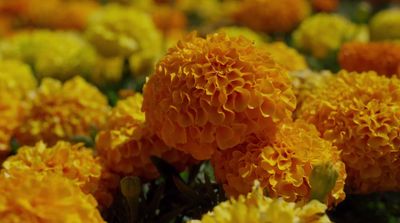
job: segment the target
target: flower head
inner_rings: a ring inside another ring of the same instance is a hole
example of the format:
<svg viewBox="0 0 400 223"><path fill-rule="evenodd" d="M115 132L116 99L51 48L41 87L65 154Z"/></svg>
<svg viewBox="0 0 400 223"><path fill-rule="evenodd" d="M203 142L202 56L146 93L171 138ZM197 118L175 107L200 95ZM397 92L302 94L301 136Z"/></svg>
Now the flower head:
<svg viewBox="0 0 400 223"><path fill-rule="evenodd" d="M159 157L170 163L178 169L182 170L195 161L190 156L165 145L159 138L147 130L144 124L144 120L145 116L141 109L143 98L141 94L134 95L118 102L116 107L112 111L109 117L107 125L105 129L99 133L96 144L99 155L103 160L105 165L112 171L122 176L130 175L142 177L147 180L158 178L159 174L156 168L151 162L150 157L155 156Z"/></svg>
<svg viewBox="0 0 400 223"><path fill-rule="evenodd" d="M50 146L54 145L59 140L71 141L78 136L89 137L92 131L101 127L106 121L106 116L109 109L107 100L98 89L88 83L82 78L78 76L67 81L63 85L60 81L48 78L42 80L42 84L28 102L31 107L23 122L23 125L18 128L16 136L20 143L26 145L33 145L38 141L42 140Z"/></svg>
<svg viewBox="0 0 400 223"><path fill-rule="evenodd" d="M308 68L308 66L304 57L298 52L295 49L291 48L284 43L282 42L272 42L274 43L269 43L264 46L266 51L268 51L276 62L289 71L303 70Z"/></svg>
<svg viewBox="0 0 400 223"><path fill-rule="evenodd" d="M77 144L73 145L67 142L60 141L52 147L48 147L42 142L37 143L35 146L24 146L19 149L17 154L8 158L3 164L3 171L11 171L14 169L25 170L29 170L46 173L48 172L55 173L70 179L74 182L86 193L91 193L96 191L101 172L101 167L99 161L93 155L93 151L82 146L82 144Z"/></svg>
<svg viewBox="0 0 400 223"><path fill-rule="evenodd" d="M227 27L222 27L217 31L226 33L229 37L236 38L242 36L255 43L256 46L260 46L265 44L264 43L268 40L268 36L263 35L250 29L245 27L235 26L225 26Z"/></svg>
<svg viewBox="0 0 400 223"><path fill-rule="evenodd" d="M307 0L278 0L280 1L272 0L244 0L238 4L236 12L234 14L234 19L239 23L255 30L271 33L278 32L288 32L295 28L310 12L310 7Z"/></svg>
<svg viewBox="0 0 400 223"><path fill-rule="evenodd" d="M366 71L375 71L381 75L388 75L386 76L396 75L400 77L400 43L381 42L377 42L361 43L353 42L351 43L347 43L342 46L339 53L339 61L342 68L351 71L361 72Z"/></svg>
<svg viewBox="0 0 400 223"><path fill-rule="evenodd" d="M314 124L325 139L329 140L341 150L341 158L346 165L347 177L346 185L351 193L366 193L382 191L396 191L400 189L400 175L396 172L400 166L397 158L400 152L400 136L399 132L400 120L400 80L377 75L375 72L357 73L350 73L343 71L336 77L328 79L330 83L314 89L311 96L304 101L298 113L301 117Z"/></svg>
<svg viewBox="0 0 400 223"><path fill-rule="evenodd" d="M31 70L31 68L26 64L20 61L16 60L0 60L0 91L4 91L3 90L12 92L23 97L27 95L28 92L34 90L37 84L37 81Z"/></svg>
<svg viewBox="0 0 400 223"><path fill-rule="evenodd" d="M237 196L241 194L245 194L251 191L252 183L256 180L260 181L261 187L272 197L281 197L287 201L304 203L310 200L312 191L310 179L314 168L327 163L331 164L332 171L337 172L338 176L333 188L329 193L327 199L323 201L331 206L345 199L345 194L343 190L346 176L344 163L340 159L339 150L330 142L319 137L319 133L313 126L301 120L297 120L296 122L283 124L278 131L275 139L271 142L264 140L257 139L253 137L249 138L247 142L228 150L216 152L211 161L214 168L217 181L223 184L226 193L230 196Z"/></svg>
<svg viewBox="0 0 400 223"><path fill-rule="evenodd" d="M369 27L370 29L371 39L375 40L396 39L400 39L400 9L392 8L394 9L383 10L377 13L370 21Z"/></svg>
<svg viewBox="0 0 400 223"><path fill-rule="evenodd" d="M310 53L317 58L324 58L328 56L328 54L338 50L342 43L353 40L358 41L364 41L368 40L368 33L365 27L360 27L340 15L320 13L304 20L299 27L293 34L293 38L296 48Z"/></svg>
<svg viewBox="0 0 400 223"><path fill-rule="evenodd" d="M313 7L316 11L329 12L335 11L338 8L339 4L339 0L312 0L312 5Z"/></svg>
<svg viewBox="0 0 400 223"><path fill-rule="evenodd" d="M189 153L197 159L208 159L218 148L224 150L243 142L249 134L266 132L273 135L278 123L290 119L296 103L286 71L271 59L270 55L265 51L254 46L252 42L242 37L236 38L229 37L222 33L215 33L203 38L198 37L194 34L189 35L168 51L167 55L158 63L155 73L148 80L144 88L144 101L142 110L146 113L146 121L151 131L155 132L167 145Z"/></svg>
<svg viewBox="0 0 400 223"><path fill-rule="evenodd" d="M237 199L233 199L221 203L214 207L213 211L203 215L202 219L190 221L189 223L249 223L247 222L256 223L273 223L277 222L288 223L297 222L304 223L308 222L319 223L329 223L330 221L325 213L327 206L315 200L303 205L296 204L291 202L287 202L280 198L274 199L264 196L262 191L260 188L256 188L246 196L242 195Z"/></svg>
<svg viewBox="0 0 400 223"><path fill-rule="evenodd" d="M83 193L80 188L68 179L57 174L48 173L44 174L29 170L14 170L11 172L2 172L0 179L0 192L2 195L0 199L0 218L3 223L28 222L37 223L43 222L50 223L68 223L72 222L81 223L91 222L96 223L103 223L100 213L96 208L97 204L94 198L90 195Z"/></svg>

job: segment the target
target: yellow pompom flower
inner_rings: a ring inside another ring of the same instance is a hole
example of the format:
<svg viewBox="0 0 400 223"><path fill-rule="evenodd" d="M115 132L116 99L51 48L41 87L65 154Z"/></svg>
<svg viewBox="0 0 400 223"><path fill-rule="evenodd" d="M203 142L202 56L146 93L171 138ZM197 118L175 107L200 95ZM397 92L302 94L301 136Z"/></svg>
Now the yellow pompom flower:
<svg viewBox="0 0 400 223"><path fill-rule="evenodd" d="M37 85L37 81L32 73L31 68L26 64L20 61L16 60L0 60L0 91L11 91L15 94L21 95L22 96L26 96L28 92L34 90Z"/></svg>
<svg viewBox="0 0 400 223"><path fill-rule="evenodd" d="M68 179L59 175L50 173L44 174L28 170L18 171L14 171L7 173L2 172L0 179L0 192L2 195L0 199L0 218L2 223L16 223L20 222L39 223L85 223L89 222L94 223L105 223L96 207L97 203L91 195L85 194L80 190L80 188Z"/></svg>
<svg viewBox="0 0 400 223"><path fill-rule="evenodd" d="M220 1L218 0L177 0L175 4L176 4L176 8L183 11L184 12L188 15L193 16L198 19L200 19L201 24L211 24L216 23L225 16L225 10L222 9L222 5Z"/></svg>
<svg viewBox="0 0 400 223"><path fill-rule="evenodd" d="M70 179L75 183L86 193L93 193L97 188L101 172L101 167L98 159L93 156L93 151L85 147L81 144L77 144L73 145L67 142L59 141L54 146L50 147L46 146L46 144L42 142L37 143L35 146L24 146L19 149L17 154L8 158L3 164L3 171L11 171L14 169L25 170L29 170L46 173L48 172L55 173Z"/></svg>
<svg viewBox="0 0 400 223"><path fill-rule="evenodd" d="M314 199L305 205L301 205L290 202L287 202L280 198L274 199L264 196L262 191L260 188L256 188L246 196L242 195L237 198L239 199L233 199L221 203L214 207L213 211L203 215L202 219L189 221L189 223L268 223L292 223L296 222L301 223L329 223L331 222L325 212L328 207Z"/></svg>
<svg viewBox="0 0 400 223"><path fill-rule="evenodd" d="M244 143L231 149L223 151L217 151L211 159L217 181L222 184L227 195L235 197L241 194L245 194L251 191L252 185L255 180L260 181L260 186L265 189L270 197L281 197L287 201L294 202L307 202L311 197L311 191L319 188L312 188L310 180L313 170L318 167L327 163L331 164L332 170L338 174L338 176L325 201L330 206L335 205L344 200L345 196L343 189L346 176L344 163L340 159L339 150L328 141L320 138L319 133L314 126L298 119L296 122L282 124L273 141L251 137Z"/></svg>
<svg viewBox="0 0 400 223"><path fill-rule="evenodd" d="M333 142L341 151L341 158L345 163L348 176L346 185L351 193L367 193L385 191L400 191L400 175L396 172L400 167L398 156L400 152L400 80L396 78L390 78L379 76L374 72L358 73L349 73L341 70L337 77L329 79L329 84L323 85L314 89L311 96L304 101L298 113L300 117L315 125L324 138Z"/></svg>
<svg viewBox="0 0 400 223"><path fill-rule="evenodd" d="M276 62L289 71L303 70L308 68L308 66L304 57L298 52L295 49L291 48L284 43L282 42L272 42L274 43L269 43L264 46L267 52L268 51L272 56L272 57Z"/></svg>
<svg viewBox="0 0 400 223"><path fill-rule="evenodd" d="M149 180L157 178L159 174L156 168L151 162L150 157L155 156L162 158L174 166L179 170L182 170L195 161L190 156L167 146L156 136L148 131L144 125L145 114L141 110L143 100L143 96L138 93L123 100L118 101L117 105L112 111L108 119L107 126L104 130L99 133L96 145L99 156L102 158L106 166L112 171L122 176L130 175L142 177L144 179Z"/></svg>
<svg viewBox="0 0 400 223"><path fill-rule="evenodd" d="M223 33L215 33L203 38L198 37L194 34L190 34L177 44L175 48L170 48L167 54L158 64L155 72L148 80L144 88L144 101L142 110L146 113L146 121L151 131L156 133L167 145L189 153L199 160L208 159L218 149L225 150L243 142L248 135L261 133L274 134L276 127L280 122L291 119L292 112L295 108L296 102L286 70L275 63L267 52L254 46L252 42L242 37L232 38Z"/></svg>
<svg viewBox="0 0 400 223"><path fill-rule="evenodd" d="M396 8L385 10L384 10L377 13L370 21L369 25L371 37L372 40L398 39L400 39L400 9Z"/></svg>
<svg viewBox="0 0 400 223"><path fill-rule="evenodd" d="M238 37L242 36L254 42L256 46L260 46L264 44L267 40L268 42L268 36L256 32L250 29L245 27L233 26L225 26L227 27L222 27L217 31L219 32L223 32L227 34L228 36L233 37Z"/></svg>
<svg viewBox="0 0 400 223"><path fill-rule="evenodd" d="M315 57L320 59L327 57L331 53L339 49L344 42L351 41L368 41L368 33L366 28L362 26L358 26L340 15L334 14L318 13L304 20L296 31L292 34L295 47L303 51L311 53Z"/></svg>
<svg viewBox="0 0 400 223"><path fill-rule="evenodd" d="M295 28L300 22L310 14L310 6L308 0L278 0L280 1L272 0L243 0L237 5L237 9L234 15L234 19L239 23L255 30L271 33L283 33L288 32Z"/></svg>
<svg viewBox="0 0 400 223"><path fill-rule="evenodd" d="M60 81L48 78L43 79L41 85L28 102L31 107L21 126L18 128L16 136L19 142L24 145L32 145L41 140L50 146L55 144L58 140L72 141L74 137L81 136L88 137L93 130L99 129L105 124L107 113L109 109L107 100L98 89L88 83L82 78L78 76L67 81L63 85Z"/></svg>
<svg viewBox="0 0 400 223"><path fill-rule="evenodd" d="M122 80L123 72L124 61L123 57L106 58L99 55L98 55L96 60L96 64L92 70L89 77L89 80L97 85L102 86L109 84L113 84L117 83Z"/></svg>
<svg viewBox="0 0 400 223"><path fill-rule="evenodd" d="M78 74L88 76L94 66L95 60L96 58L94 49L76 33L59 31L34 30L36 31L19 33L8 39L4 42L0 48L0 53L6 58L11 58L23 61L31 65L35 73L38 78L51 77L62 80L66 80Z"/></svg>
<svg viewBox="0 0 400 223"><path fill-rule="evenodd" d="M150 15L129 6L122 6L110 4L97 12L90 20L88 27L86 31L86 35L89 40L95 47L99 53L106 57L115 57L117 56L130 57L131 63L134 64L133 70L137 72L141 71L149 66L151 69L161 53L162 43L161 35L155 26Z"/></svg>

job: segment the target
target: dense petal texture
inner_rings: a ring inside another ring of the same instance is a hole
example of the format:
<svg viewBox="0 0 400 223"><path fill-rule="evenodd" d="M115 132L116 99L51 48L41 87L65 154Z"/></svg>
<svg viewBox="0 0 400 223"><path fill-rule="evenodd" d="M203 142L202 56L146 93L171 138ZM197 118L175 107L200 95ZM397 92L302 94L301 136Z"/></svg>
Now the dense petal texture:
<svg viewBox="0 0 400 223"><path fill-rule="evenodd" d="M365 71L375 71L381 75L385 75L389 76L396 75L400 77L400 43L380 42L375 42L363 43L352 42L343 45L340 50L339 57L339 61L341 68L350 71L362 72Z"/></svg>
<svg viewBox="0 0 400 223"><path fill-rule="evenodd" d="M50 173L46 174L39 173L27 170L14 170L6 173L3 171L0 177L0 191L1 195L0 202L0 218L2 223L18 223L22 222L37 223L85 223L89 222L94 223L104 223L99 212L96 208L97 204L94 198L90 195L84 194L79 187L68 179L59 175Z"/></svg>
<svg viewBox="0 0 400 223"><path fill-rule="evenodd" d="M400 175L396 172L400 167L399 157L400 153L400 80L377 75L375 72L359 73L349 73L343 70L337 77L328 78L329 83L312 91L312 96L303 102L299 115L316 126L324 138L333 142L341 151L341 156L346 165L347 177L346 185L352 193L366 193L382 191L396 191L400 189Z"/></svg>
<svg viewBox="0 0 400 223"><path fill-rule="evenodd" d="M292 34L293 36L294 45L299 49L310 53L317 58L324 58L328 56L328 54L338 50L343 43L351 40L360 41L368 41L368 33L365 27L360 27L340 15L320 13L312 16L303 21L297 30Z"/></svg>
<svg viewBox="0 0 400 223"><path fill-rule="evenodd" d="M315 200L313 200L304 205L299 205L291 202L287 202L282 199L272 199L264 196L262 191L260 188L256 188L246 196L242 195L237 199L233 199L221 203L214 208L213 211L203 215L202 219L190 221L189 223L279 223L327 223L331 222L325 213L327 206Z"/></svg>
<svg viewBox="0 0 400 223"><path fill-rule="evenodd" d="M333 189L327 198L326 203L331 206L336 204L345 199L345 194L343 190L346 176L344 163L340 159L339 150L328 141L320 138L319 133L314 126L298 119L296 122L292 123L283 124L279 130L274 141L270 142L253 138L249 138L247 142L232 149L223 151L217 151L214 155L211 161L214 168L217 181L223 184L226 193L231 196L237 196L241 194L245 194L251 191L252 184L256 180L260 181L261 187L272 197L281 197L287 201L294 202L307 202L310 198L311 189L310 184L310 178L313 168L326 163L330 163L339 176Z"/></svg>
<svg viewBox="0 0 400 223"><path fill-rule="evenodd" d="M396 39L400 39L400 9L398 8L394 8L392 9L384 10L377 13L370 21L369 28L370 26L371 39L376 40Z"/></svg>
<svg viewBox="0 0 400 223"><path fill-rule="evenodd" d="M104 130L100 132L97 138L97 151L107 167L112 171L122 176L132 175L140 177L144 179L149 180L157 178L159 174L157 170L150 160L150 156L156 156L163 159L173 165L179 170L182 170L195 161L190 156L165 145L157 136L149 132L144 125L144 113L141 112L143 98L141 94L134 95L118 102L117 106L112 111L108 120L107 126Z"/></svg>
<svg viewBox="0 0 400 223"><path fill-rule="evenodd" d="M288 32L295 28L310 12L310 7L307 0L278 0L280 1L272 0L244 0L238 5L237 10L234 14L234 19L239 23L258 31L262 31L271 33L276 32Z"/></svg>
<svg viewBox="0 0 400 223"><path fill-rule="evenodd" d="M158 63L155 73L149 78L144 88L144 97L143 110L146 114L146 121L151 131L155 132L167 145L189 153L198 159L208 159L218 148L224 150L243 142L247 136L253 133L265 133L273 135L277 125L282 121L290 119L296 103L286 71L274 61L266 51L255 47L252 42L242 37L236 38L229 37L222 33L209 34L205 39L198 37L194 34L189 35L168 51L167 55Z"/></svg>
<svg viewBox="0 0 400 223"><path fill-rule="evenodd" d="M70 179L74 182L86 193L92 193L97 189L99 180L101 173L101 166L97 158L94 158L93 151L78 144L73 145L67 142L59 141L57 144L51 147L47 147L42 141L32 147L26 146L20 148L17 154L8 158L3 164L3 171L13 171L13 169L28 170L45 173L49 172L58 174L59 175Z"/></svg>
<svg viewBox="0 0 400 223"><path fill-rule="evenodd" d="M91 133L106 123L106 116L109 109L107 99L102 95L100 91L80 77L76 77L69 80L63 84L56 80L48 78L44 79L41 85L29 100L30 108L29 113L25 118L22 126L19 127L16 135L19 142L24 145L33 145L38 141L42 140L50 146L54 145L59 140L71 141L76 137L90 137Z"/></svg>

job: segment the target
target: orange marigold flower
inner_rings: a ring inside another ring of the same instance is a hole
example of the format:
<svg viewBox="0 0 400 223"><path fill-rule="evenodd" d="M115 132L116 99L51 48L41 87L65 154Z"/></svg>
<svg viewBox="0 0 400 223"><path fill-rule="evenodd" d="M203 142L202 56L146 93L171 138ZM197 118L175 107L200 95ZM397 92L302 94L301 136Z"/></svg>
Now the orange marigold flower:
<svg viewBox="0 0 400 223"><path fill-rule="evenodd" d="M312 4L313 8L317 11L328 12L332 12L336 10L338 8L339 4L339 0L312 0Z"/></svg>
<svg viewBox="0 0 400 223"><path fill-rule="evenodd" d="M274 43L270 43L266 44L265 49L271 54L273 59L279 64L283 67L290 71L303 70L308 68L308 66L304 57L298 52L294 49L286 45L285 43L281 42L272 42Z"/></svg>
<svg viewBox="0 0 400 223"><path fill-rule="evenodd" d="M47 173L48 174L39 173L29 170L15 170L7 173L2 172L0 179L0 192L2 195L0 199L0 218L2 223L30 222L31 223L85 223L89 222L94 223L105 223L96 207L97 203L91 195L85 194L72 182L68 179L57 174Z"/></svg>
<svg viewBox="0 0 400 223"><path fill-rule="evenodd" d="M153 10L152 14L152 18L155 25L164 35L168 35L169 33L174 32L181 31L185 29L187 25L187 19L184 13L181 11L168 6L158 6Z"/></svg>
<svg viewBox="0 0 400 223"><path fill-rule="evenodd" d="M112 171L122 176L131 175L138 176L148 180L157 178L159 174L157 170L150 160L150 156L156 156L162 158L173 165L179 170L182 170L194 161L190 156L167 146L156 136L148 131L144 126L144 119L145 115L141 111L143 99L141 94L134 95L118 102L116 107L112 111L108 120L107 127L99 133L96 144L99 155L103 160L106 166Z"/></svg>
<svg viewBox="0 0 400 223"><path fill-rule="evenodd" d="M38 141L42 140L50 146L54 145L59 140L71 141L77 136L89 137L92 131L99 128L105 123L107 113L109 109L106 97L102 95L100 91L78 76L62 84L59 80L47 78L43 79L42 83L29 102L31 107L29 111L29 115L24 119L23 124L17 131L16 135L19 142L25 145L33 145Z"/></svg>
<svg viewBox="0 0 400 223"><path fill-rule="evenodd" d="M339 53L339 62L342 68L351 71L361 72L366 71L375 71L379 74L388 76L395 75L400 76L400 44L396 43L384 42L373 42L365 43L353 42L351 43L347 43L342 46Z"/></svg>
<svg viewBox="0 0 400 223"><path fill-rule="evenodd" d="M280 1L272 0L244 0L237 6L237 10L234 14L234 19L239 23L258 31L270 32L288 32L295 28L302 20L310 14L310 7L307 0L278 0Z"/></svg>
<svg viewBox="0 0 400 223"><path fill-rule="evenodd" d="M243 142L249 134L266 132L273 135L278 123L290 119L296 103L286 71L275 62L266 51L258 48L250 41L242 37L237 38L229 37L222 33L215 33L203 38L198 37L194 34L189 35L168 51L167 55L159 62L154 73L145 84L143 110L146 114L146 121L151 131L155 132L167 145L189 153L199 160L210 158L217 148L224 150Z"/></svg>
<svg viewBox="0 0 400 223"><path fill-rule="evenodd" d="M106 166L105 165L104 161L100 159L100 162L102 166L102 170L100 178L98 188L93 194L99 204L99 209L102 210L109 208L112 204L114 199L114 195L117 193L120 183L121 178L118 174L114 173Z"/></svg>
<svg viewBox="0 0 400 223"><path fill-rule="evenodd" d="M3 168L5 171L9 171L13 169L30 170L38 172L48 172L55 173L70 179L76 183L85 193L93 193L97 188L101 172L101 166L98 159L93 157L93 151L82 146L82 144L77 144L73 145L67 142L59 141L56 145L49 147L41 141L34 146L24 146L19 149L17 154L8 158L3 164Z"/></svg>
<svg viewBox="0 0 400 223"><path fill-rule="evenodd" d="M315 127L301 120L297 120L296 122L292 123L283 124L278 131L275 139L271 143L266 140L260 140L253 137L249 138L247 142L228 150L216 152L211 161L214 168L217 181L223 184L224 189L227 195L236 197L241 194L245 194L251 191L252 185L255 180L260 181L261 187L265 189L270 197L283 197L286 201L295 202L306 202L310 200L311 194L310 178L314 168L329 163L338 175L336 182L326 201L327 205L334 205L345 199L345 194L343 190L346 176L344 163L340 159L340 155L338 149L330 142L321 138Z"/></svg>
<svg viewBox="0 0 400 223"><path fill-rule="evenodd" d="M375 72L357 73L349 73L345 71L341 71L336 78L330 78L329 84L316 88L312 92L313 96L304 101L299 111L300 116L316 126L324 138L333 142L341 151L341 156L346 165L346 169L348 176L346 185L352 193L366 193L384 191L400 191L400 175L396 172L400 167L398 156L400 152L400 80L396 78L388 78L384 76L378 76Z"/></svg>

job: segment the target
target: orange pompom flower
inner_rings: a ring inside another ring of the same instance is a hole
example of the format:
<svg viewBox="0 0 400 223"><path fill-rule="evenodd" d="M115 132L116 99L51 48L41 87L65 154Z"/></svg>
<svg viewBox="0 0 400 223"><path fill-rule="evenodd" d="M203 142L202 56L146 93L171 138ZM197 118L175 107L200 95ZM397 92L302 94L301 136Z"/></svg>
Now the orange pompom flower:
<svg viewBox="0 0 400 223"><path fill-rule="evenodd" d="M315 88L312 92L312 97L308 97L303 103L299 111L299 116L314 124L324 138L333 142L341 151L341 156L346 165L347 177L346 185L351 193L366 193L386 191L400 191L400 176L397 172L400 167L399 157L400 151L400 80L396 78L388 78L384 76L378 76L375 72L357 73L349 73L345 71L341 71L336 78L330 78L328 84Z"/></svg>
<svg viewBox="0 0 400 223"><path fill-rule="evenodd" d="M292 112L295 108L296 102L286 70L275 62L267 51L258 48L250 41L242 37L237 38L229 37L222 33L209 34L205 39L192 34L178 43L176 47L170 49L166 55L159 63L154 74L150 76L144 88L144 100L142 109L146 115L146 121L151 131L155 132L167 145L189 153L199 160L208 159L218 148L224 150L235 146L243 142L248 135L255 133L265 133L273 135L278 124L283 121L291 119Z"/></svg>
<svg viewBox="0 0 400 223"><path fill-rule="evenodd" d="M254 137L250 137L247 142L228 150L216 152L211 161L214 168L217 181L223 184L224 189L227 195L235 197L241 194L245 194L251 191L252 185L255 180L259 180L261 185L270 197L282 197L285 201L305 203L312 198L312 191L325 190L329 181L333 181L325 201L330 206L335 205L345 199L344 186L346 175L344 163L340 159L340 155L338 149L330 142L321 138L315 127L301 120L292 123L286 123L282 125L277 133L276 137L271 143L267 140L261 140ZM322 188L311 188L311 179L314 169L320 168L327 164L331 167L326 170L326 179L320 179L322 183Z"/></svg>
<svg viewBox="0 0 400 223"><path fill-rule="evenodd" d="M144 113L141 112L143 98L141 94L134 95L118 102L116 107L112 111L109 117L106 128L98 134L96 145L97 149L99 155L102 159L107 168L121 176L125 176L129 175L138 176L144 179L149 180L157 178L159 174L156 168L152 163L150 159L151 156L156 156L165 160L175 166L178 170L182 170L195 161L190 156L165 145L157 136L148 131L144 125Z"/></svg>
<svg viewBox="0 0 400 223"><path fill-rule="evenodd" d="M396 43L386 42L371 42L367 43L351 42L352 43L347 43L342 46L339 53L339 61L341 68L351 71L361 72L366 71L376 71L378 74L387 76L396 75L400 77L400 44Z"/></svg>
<svg viewBox="0 0 400 223"><path fill-rule="evenodd" d="M85 223L89 222L94 223L102 223L106 222L102 219L97 207L97 202L91 195L85 194L80 190L80 188L68 179L57 174L51 173L44 174L29 170L15 170L5 173L3 171L0 177L0 192L2 195L0 199L0 218L2 223L14 223L18 222L41 223Z"/></svg>
<svg viewBox="0 0 400 223"><path fill-rule="evenodd" d="M243 0L238 4L236 12L234 14L234 19L239 23L255 30L271 33L277 32L284 33L292 30L306 17L310 14L310 8L308 0L278 0L280 1L272 0Z"/></svg>
<svg viewBox="0 0 400 223"><path fill-rule="evenodd" d="M62 84L60 81L48 78L43 79L41 85L29 101L31 107L27 116L23 121L23 125L18 128L16 135L19 142L24 145L32 145L41 140L50 146L54 145L59 140L71 141L78 137L89 137L92 131L99 128L105 123L107 113L109 109L106 97L102 95L100 91L78 76Z"/></svg>

